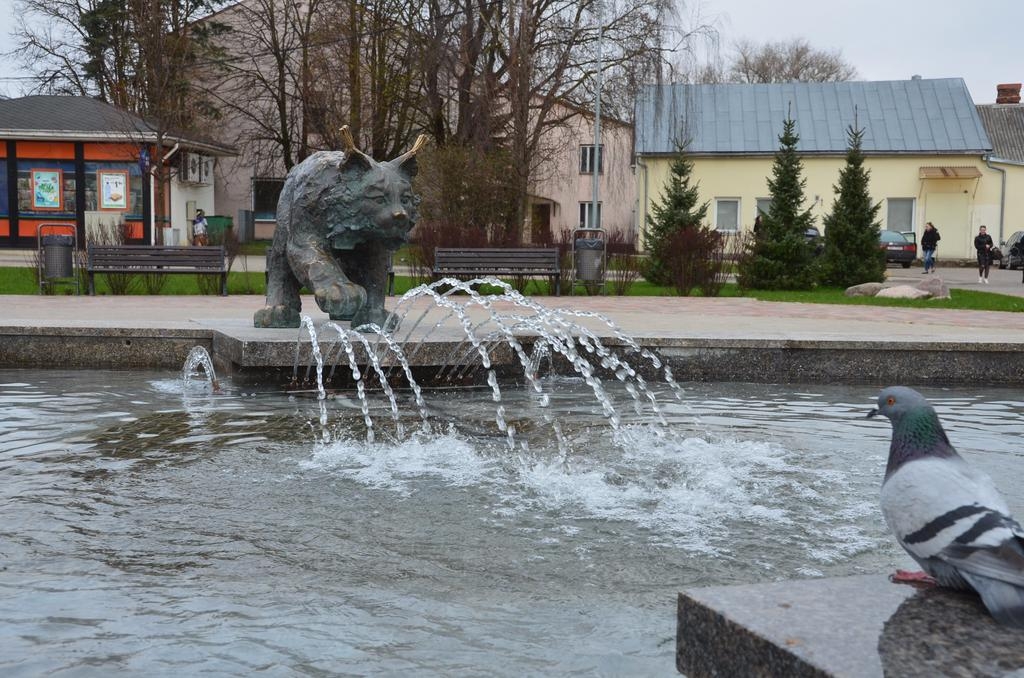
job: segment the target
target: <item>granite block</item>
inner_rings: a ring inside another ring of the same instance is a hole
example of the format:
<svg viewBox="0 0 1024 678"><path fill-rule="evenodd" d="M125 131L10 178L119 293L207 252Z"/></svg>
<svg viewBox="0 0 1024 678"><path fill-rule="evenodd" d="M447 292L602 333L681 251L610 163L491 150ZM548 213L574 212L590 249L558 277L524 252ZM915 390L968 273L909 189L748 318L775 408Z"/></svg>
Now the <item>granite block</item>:
<svg viewBox="0 0 1024 678"><path fill-rule="evenodd" d="M857 678L884 676L1008 676L1024 669L1024 630L998 626L975 595L931 587L923 588L890 582L885 575L858 576L686 590L679 595L676 662L678 671L692 678L715 676L837 676Z"/></svg>

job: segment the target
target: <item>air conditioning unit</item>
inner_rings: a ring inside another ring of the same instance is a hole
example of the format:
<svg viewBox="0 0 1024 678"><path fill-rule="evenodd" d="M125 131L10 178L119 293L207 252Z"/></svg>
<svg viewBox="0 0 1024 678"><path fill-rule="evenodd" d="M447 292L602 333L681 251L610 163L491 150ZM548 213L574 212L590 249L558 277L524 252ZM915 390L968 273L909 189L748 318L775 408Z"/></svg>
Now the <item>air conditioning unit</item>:
<svg viewBox="0 0 1024 678"><path fill-rule="evenodd" d="M182 152L180 155L180 179L182 182L195 184L209 184L212 180L212 176L213 158L198 153L190 152Z"/></svg>

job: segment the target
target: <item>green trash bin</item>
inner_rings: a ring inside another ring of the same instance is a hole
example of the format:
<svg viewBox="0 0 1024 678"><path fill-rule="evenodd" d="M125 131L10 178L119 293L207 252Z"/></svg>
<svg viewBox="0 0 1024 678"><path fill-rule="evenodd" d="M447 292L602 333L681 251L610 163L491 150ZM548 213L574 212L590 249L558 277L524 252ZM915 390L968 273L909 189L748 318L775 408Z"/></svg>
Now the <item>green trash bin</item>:
<svg viewBox="0 0 1024 678"><path fill-rule="evenodd" d="M223 244L224 239L224 235L229 229L233 228L233 218L230 216L219 216L215 215L206 217L208 231L209 245L218 245Z"/></svg>

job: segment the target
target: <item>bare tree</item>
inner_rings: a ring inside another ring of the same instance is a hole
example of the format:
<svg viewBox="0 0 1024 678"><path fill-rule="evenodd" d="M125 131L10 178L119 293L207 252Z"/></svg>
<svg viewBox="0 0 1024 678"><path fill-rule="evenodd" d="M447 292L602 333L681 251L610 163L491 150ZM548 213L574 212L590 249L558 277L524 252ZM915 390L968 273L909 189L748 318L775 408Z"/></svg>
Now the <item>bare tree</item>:
<svg viewBox="0 0 1024 678"><path fill-rule="evenodd" d="M337 133L341 125L348 124L353 135L373 157L395 157L409 147L425 125L422 114L422 69L419 40L412 29L420 13L420 5L399 0L365 0L361 2L326 3L315 22L318 46L313 52L312 73L319 113L316 119L316 131L325 144L332 146L338 143Z"/></svg>
<svg viewBox="0 0 1024 678"><path fill-rule="evenodd" d="M216 24L197 25L194 20L213 11L211 0L61 0L22 0L18 5L18 27L15 32L21 61L35 78L34 92L94 96L146 119L149 130L142 132L126 121L125 134L138 135L141 147L144 137L154 136L155 161L149 167L156 180L155 219L162 220L166 203L164 199L169 170L158 159L164 156L169 135L190 131L198 113L209 109L206 101L196 95L187 76L209 48L209 38Z"/></svg>
<svg viewBox="0 0 1024 678"><path fill-rule="evenodd" d="M851 80L857 78L857 69L843 59L840 50L830 51L815 49L805 39L799 38L784 42L770 42L756 44L748 40L737 41L734 48L735 53L725 73L729 81L739 83L809 82L835 82Z"/></svg>

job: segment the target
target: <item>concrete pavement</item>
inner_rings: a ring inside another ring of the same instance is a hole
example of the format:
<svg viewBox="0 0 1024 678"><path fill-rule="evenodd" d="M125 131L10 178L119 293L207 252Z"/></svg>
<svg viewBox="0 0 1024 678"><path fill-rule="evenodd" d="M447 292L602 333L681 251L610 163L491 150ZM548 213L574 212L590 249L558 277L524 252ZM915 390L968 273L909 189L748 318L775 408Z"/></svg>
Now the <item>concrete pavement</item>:
<svg viewBox="0 0 1024 678"><path fill-rule="evenodd" d="M684 379L750 381L888 381L896 374L903 383L978 383L1024 384L1024 313L762 302L749 298L731 299L666 297L566 296L535 298L546 307L601 315L611 319L621 332L659 351ZM253 314L265 303L262 296L115 297L0 295L0 366L33 365L87 367L180 366L189 349L198 343L207 346L226 370L284 369L294 364L297 330L253 328ZM422 322L410 336L403 335L433 303L420 298L397 308L412 317L395 336L406 343L424 340L434 349L420 353L421 364L442 360L462 341L461 326L454 322L427 334ZM989 285L980 285L975 269L945 267L936 274L953 287L1024 296L1020 271L991 270ZM918 268L888 268L888 284L915 284L926 278ZM572 317L612 344L622 344L613 331L597 319ZM329 320L307 296L302 309L319 327ZM252 270L262 270L262 257L250 257L245 263ZM474 324L487 318L479 307L468 310ZM399 298L388 298L389 309L400 305ZM521 312L506 305L497 306L506 313Z"/></svg>

